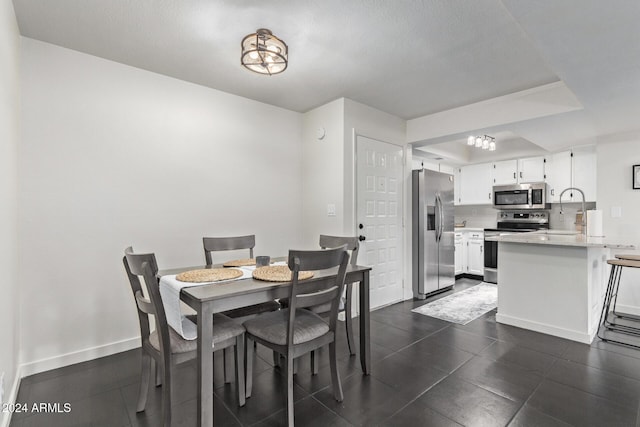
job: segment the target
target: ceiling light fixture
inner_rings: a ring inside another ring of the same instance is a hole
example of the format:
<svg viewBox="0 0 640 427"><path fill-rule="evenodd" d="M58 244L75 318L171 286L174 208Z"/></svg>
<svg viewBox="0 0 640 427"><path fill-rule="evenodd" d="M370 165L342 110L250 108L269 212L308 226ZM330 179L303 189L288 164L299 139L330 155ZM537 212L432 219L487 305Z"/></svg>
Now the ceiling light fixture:
<svg viewBox="0 0 640 427"><path fill-rule="evenodd" d="M486 135L482 136L469 136L467 140L467 145L472 146L486 150L492 151L496 151L496 146L495 137Z"/></svg>
<svg viewBox="0 0 640 427"><path fill-rule="evenodd" d="M243 66L252 71L261 74L273 75L281 73L287 68L288 62L288 47L286 43L272 34L271 30L265 29L258 29L255 33L247 35L242 41L241 45L242 49L241 62Z"/></svg>

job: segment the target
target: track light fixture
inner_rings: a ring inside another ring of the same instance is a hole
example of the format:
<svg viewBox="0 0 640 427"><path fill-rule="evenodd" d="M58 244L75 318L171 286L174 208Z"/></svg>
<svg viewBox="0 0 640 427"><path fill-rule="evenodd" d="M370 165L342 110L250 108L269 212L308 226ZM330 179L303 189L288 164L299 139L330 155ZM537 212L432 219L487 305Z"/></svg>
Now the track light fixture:
<svg viewBox="0 0 640 427"><path fill-rule="evenodd" d="M480 148L485 150L494 151L496 150L496 146L495 137L487 135L481 136L469 136L467 140L467 145L471 146L475 146L476 148Z"/></svg>

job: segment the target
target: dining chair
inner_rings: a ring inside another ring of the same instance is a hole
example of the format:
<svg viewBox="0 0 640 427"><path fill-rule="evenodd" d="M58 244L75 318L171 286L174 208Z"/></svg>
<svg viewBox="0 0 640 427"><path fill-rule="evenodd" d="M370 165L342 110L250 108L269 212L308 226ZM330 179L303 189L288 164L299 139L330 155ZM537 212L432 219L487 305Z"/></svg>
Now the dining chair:
<svg viewBox="0 0 640 427"><path fill-rule="evenodd" d="M337 322L338 311L344 285L349 255L345 246L333 249L312 251L289 250L288 265L293 274L289 292L289 307L279 311L262 314L243 323L246 329L246 362L247 374L246 395L250 398L252 390L252 373L253 347L250 341L256 341L283 356L285 360L286 392L287 399L286 408L288 426L294 426L293 376L295 359L314 350L329 345L331 373L334 397L339 402L344 399L338 371L335 334ZM303 282L299 280L299 272L304 271L322 270L338 267L336 276L329 280L319 281L315 290L307 293L300 292L299 288ZM322 317L304 308L317 306L331 302L331 312L328 324Z"/></svg>
<svg viewBox="0 0 640 427"><path fill-rule="evenodd" d="M245 235L247 236L227 237L203 237L203 246L207 265L213 265L213 261L212 252L218 252L249 249L249 258L254 258L253 251L255 244L255 235ZM236 318L256 315L261 313L273 311L280 309L280 305L276 300L263 303L257 304L228 311L223 314L232 318Z"/></svg>
<svg viewBox="0 0 640 427"><path fill-rule="evenodd" d="M153 360L162 373L162 413L163 425L167 427L171 426L171 414L172 372L174 366L196 358L197 340L186 340L169 326L160 294L157 276L158 269L154 253L134 254L132 247L127 247L123 258L123 262L136 303L142 343L142 365L140 385L136 412L145 411ZM245 330L242 325L222 314L214 314L212 358L214 351L234 347L235 351L235 379L238 391L238 402L240 407L245 405L244 336ZM149 316L152 314L155 320L155 330L151 332ZM146 290L146 297L139 277L142 277Z"/></svg>
<svg viewBox="0 0 640 427"><path fill-rule="evenodd" d="M356 266L359 252L359 241L357 237L345 237L341 236L319 235L319 244L322 249L335 248L347 244L347 251L350 251L350 262L351 266ZM351 355L355 355L355 342L353 329L352 310L352 297L353 291L351 283L346 283L342 310L345 314L345 323L348 347ZM330 312L329 304L312 309L315 313Z"/></svg>

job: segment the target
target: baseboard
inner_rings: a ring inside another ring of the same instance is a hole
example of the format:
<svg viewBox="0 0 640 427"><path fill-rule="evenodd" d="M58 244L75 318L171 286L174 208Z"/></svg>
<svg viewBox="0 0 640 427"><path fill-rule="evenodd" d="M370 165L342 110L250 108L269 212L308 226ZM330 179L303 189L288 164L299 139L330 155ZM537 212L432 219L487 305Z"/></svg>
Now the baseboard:
<svg viewBox="0 0 640 427"><path fill-rule="evenodd" d="M21 378L50 370L107 356L136 348L140 346L140 337L135 337L120 341L81 350L49 358L38 360L20 365Z"/></svg>
<svg viewBox="0 0 640 427"><path fill-rule="evenodd" d="M457 280L463 278L467 278L477 280L483 280L484 278L485 277L480 275L476 275L465 273L463 273L455 276L455 280Z"/></svg>
<svg viewBox="0 0 640 427"><path fill-rule="evenodd" d="M498 313L496 313L496 322L518 327L562 338L587 344L591 343L595 335L596 331L592 334L584 333L578 331L566 329L542 323L536 322L502 314L500 314L498 308Z"/></svg>
<svg viewBox="0 0 640 427"><path fill-rule="evenodd" d="M640 308L635 306L631 306L623 304L618 303L616 306L616 312L625 313L637 316L640 316Z"/></svg>
<svg viewBox="0 0 640 427"><path fill-rule="evenodd" d="M15 377L12 386L6 399L4 399L4 403L11 404L16 402L18 392L21 380L22 379L21 366L18 366L15 373ZM4 416L0 421L0 427L9 427L11 421L12 413L10 411L3 413L0 410L0 414L3 414Z"/></svg>

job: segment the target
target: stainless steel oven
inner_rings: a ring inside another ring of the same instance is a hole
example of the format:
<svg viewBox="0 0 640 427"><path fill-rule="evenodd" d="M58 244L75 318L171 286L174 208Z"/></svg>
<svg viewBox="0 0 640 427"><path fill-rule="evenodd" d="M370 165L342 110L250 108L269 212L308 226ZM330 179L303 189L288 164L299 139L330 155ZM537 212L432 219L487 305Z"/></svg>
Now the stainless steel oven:
<svg viewBox="0 0 640 427"><path fill-rule="evenodd" d="M536 210L545 209L550 209L550 205L546 199L547 188L544 182L537 183L519 184L493 187L493 204L496 209L532 209Z"/></svg>
<svg viewBox="0 0 640 427"><path fill-rule="evenodd" d="M489 237L500 235L534 231L549 228L549 215L548 211L502 211L497 214L497 227L484 229L484 282L497 283L498 261L498 242L485 240Z"/></svg>

